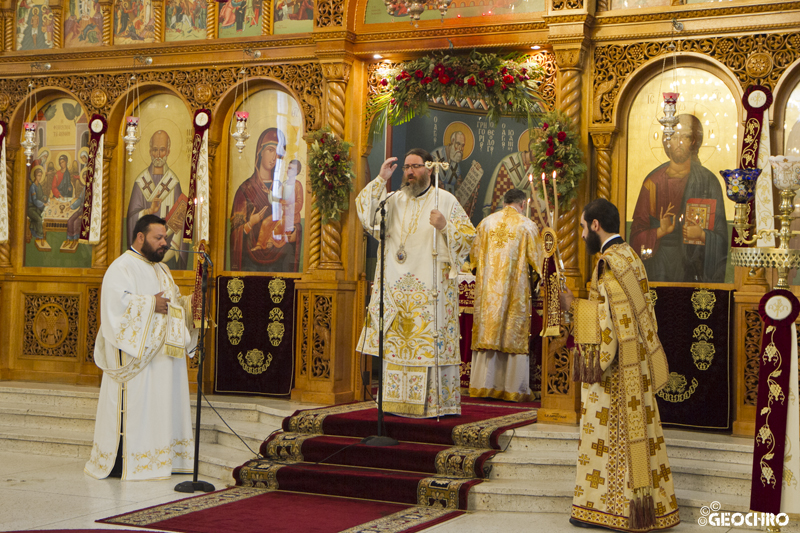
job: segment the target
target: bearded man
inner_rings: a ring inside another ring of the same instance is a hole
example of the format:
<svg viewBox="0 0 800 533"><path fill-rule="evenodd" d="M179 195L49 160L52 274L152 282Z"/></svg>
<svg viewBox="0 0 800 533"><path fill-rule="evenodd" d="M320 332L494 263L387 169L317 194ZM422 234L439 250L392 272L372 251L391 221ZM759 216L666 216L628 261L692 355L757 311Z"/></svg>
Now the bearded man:
<svg viewBox="0 0 800 533"><path fill-rule="evenodd" d="M588 299L576 299L568 288L561 296L561 305L572 312L575 342L578 347L573 359L574 379L582 382L580 435L576 481L570 523L579 527L603 527L614 530L640 532L669 528L680 523L679 514L655 394L666 385L669 375L666 357L657 334L657 325L644 266L634 251L619 235L620 218L616 206L601 197L587 204L581 216L582 235L589 255L601 254L592 275Z"/></svg>
<svg viewBox="0 0 800 533"><path fill-rule="evenodd" d="M424 163L433 161L431 155L423 149L415 148L407 153L403 167L403 187L387 203L384 278L384 321L383 406L386 412L417 418L425 418L460 413L460 365L457 275L469 254L475 234L475 229L461 206L453 195L443 190L435 191L431 184L431 171ZM362 190L356 200L358 216L364 228L379 239L379 203L387 197L386 183L397 166L397 157L391 157L382 164L379 175ZM368 322L362 331L358 346L363 353L378 356L378 345L381 272L376 272L368 313ZM438 362L434 351L434 325L438 326ZM437 302L433 295L435 267L439 281ZM437 265L433 258L434 228L438 231L436 239ZM438 192L438 209L434 202ZM436 367L440 367L438 384Z"/></svg>
<svg viewBox="0 0 800 533"><path fill-rule="evenodd" d="M455 193L462 180L460 172L459 165L463 158L463 154L466 142L466 137L462 131L456 131L451 134L448 145L439 147L430 154L435 161L446 162L450 164L448 170L440 170L440 186L451 194Z"/></svg>
<svg viewBox="0 0 800 533"><path fill-rule="evenodd" d="M161 262L168 249L166 221L149 213L139 219L134 228L134 239L129 250L115 260L105 273L101 291L100 328L95 344L94 361L103 370L92 452L84 468L87 474L100 480L111 475L127 480L155 479L192 471L194 451L187 369L185 355L196 344L198 330L194 327L190 296L182 297L169 269Z"/></svg>
<svg viewBox="0 0 800 533"><path fill-rule="evenodd" d="M722 188L716 176L699 162L698 153L703 141L702 123L694 115L682 114L675 132L663 145L669 161L656 168L644 180L633 214L631 229L631 246L638 253L645 249L652 249L652 256L644 261L650 281L669 282L724 282L729 243ZM698 209L706 213L703 217L697 217Z"/></svg>
<svg viewBox="0 0 800 533"><path fill-rule="evenodd" d="M188 205L186 196L182 192L179 179L173 170L169 168L167 160L171 150L171 140L167 132L159 130L152 135L149 142L149 149L151 164L137 175L131 194L127 214L127 241L130 247L135 237L134 230L137 221L142 217L149 214L155 215L166 220L167 226L167 242L172 249L167 252L165 261L172 269L181 270L188 268L188 243L183 243L181 237ZM180 248L180 252L176 252L173 248Z"/></svg>

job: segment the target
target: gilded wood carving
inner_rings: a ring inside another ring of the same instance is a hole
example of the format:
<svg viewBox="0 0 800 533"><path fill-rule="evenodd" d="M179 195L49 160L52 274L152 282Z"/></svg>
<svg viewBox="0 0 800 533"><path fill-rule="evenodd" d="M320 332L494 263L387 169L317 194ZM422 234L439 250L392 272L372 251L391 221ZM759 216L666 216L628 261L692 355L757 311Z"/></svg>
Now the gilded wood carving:
<svg viewBox="0 0 800 533"><path fill-rule="evenodd" d="M78 328L80 296L72 295L24 294L24 323L22 356L66 357L73 358L78 356Z"/></svg>
<svg viewBox="0 0 800 533"><path fill-rule="evenodd" d="M785 33L787 34L747 35L736 37L714 37L676 41L678 53L694 52L718 60L733 72L744 89L753 84L761 84L773 89L788 66L800 57L800 33ZM612 123L620 89L629 76L647 61L667 53L668 40L663 42L600 46L595 49L594 58L593 103L593 123Z"/></svg>

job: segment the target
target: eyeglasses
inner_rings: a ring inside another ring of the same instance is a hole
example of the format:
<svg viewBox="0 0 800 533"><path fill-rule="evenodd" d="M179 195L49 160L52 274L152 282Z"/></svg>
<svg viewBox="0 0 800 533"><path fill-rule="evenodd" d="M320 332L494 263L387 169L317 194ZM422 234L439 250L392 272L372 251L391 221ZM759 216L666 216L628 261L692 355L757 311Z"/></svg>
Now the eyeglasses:
<svg viewBox="0 0 800 533"><path fill-rule="evenodd" d="M401 169L405 172L411 169L416 170L425 166L424 164L412 164L408 165L404 165Z"/></svg>

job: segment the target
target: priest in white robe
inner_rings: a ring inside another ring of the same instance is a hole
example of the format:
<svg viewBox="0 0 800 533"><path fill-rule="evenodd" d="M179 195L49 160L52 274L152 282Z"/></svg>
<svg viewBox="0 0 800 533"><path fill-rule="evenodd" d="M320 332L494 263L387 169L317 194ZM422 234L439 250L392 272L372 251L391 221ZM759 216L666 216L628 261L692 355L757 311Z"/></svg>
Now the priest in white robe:
<svg viewBox="0 0 800 533"><path fill-rule="evenodd" d="M477 266L472 336L472 362L469 391L470 397L486 397L517 402L528 401L531 397L529 382L530 371L529 348L532 304L529 264L540 279L544 256L538 228L534 222L522 214L528 196L520 189L509 189L503 196L503 209L484 218L478 226L472 252L472 264Z"/></svg>
<svg viewBox="0 0 800 533"><path fill-rule="evenodd" d="M108 477L117 461L122 480L166 479L173 473L191 472L193 468L194 450L186 360L185 356L197 342L197 331L194 327L191 308L191 295L183 298L167 267L161 262L168 248L166 222L156 215L146 215L136 223L132 247L113 262L104 276L101 295L101 324L95 344L94 360L103 371L92 451L84 470L87 474L98 479Z"/></svg>
<svg viewBox="0 0 800 533"><path fill-rule="evenodd" d="M423 149L413 149L406 155L403 170L403 188L387 201L385 256L384 338L384 411L410 417L423 418L441 415L460 414L460 368L457 275L468 256L476 230L453 194L439 189L437 210L431 171L424 164L433 160L431 155ZM380 174L360 192L356 204L359 218L366 229L379 239L379 203L387 197L386 185L397 165L397 158L391 157L382 164ZM368 320L358 344L358 350L373 356L378 355L378 342L380 291L380 269L376 273L369 307ZM437 241L438 307L434 297L434 266L433 247L434 227L438 230ZM437 380L437 360L434 348L435 321L438 328L438 385Z"/></svg>

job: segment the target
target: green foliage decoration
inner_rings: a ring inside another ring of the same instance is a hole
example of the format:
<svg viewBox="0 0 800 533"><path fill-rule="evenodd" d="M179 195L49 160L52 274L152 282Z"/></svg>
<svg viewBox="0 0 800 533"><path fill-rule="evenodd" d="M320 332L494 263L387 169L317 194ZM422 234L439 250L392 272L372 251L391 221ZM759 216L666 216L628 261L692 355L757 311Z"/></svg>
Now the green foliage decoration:
<svg viewBox="0 0 800 533"><path fill-rule="evenodd" d="M312 132L307 137L309 144L308 162L309 166L309 178L312 192L315 198L315 206L321 214L322 223L326 223L331 220L339 220L342 212L348 210L350 193L353 189L354 176L349 151L353 145L342 140L332 133L328 125L323 128Z"/></svg>

